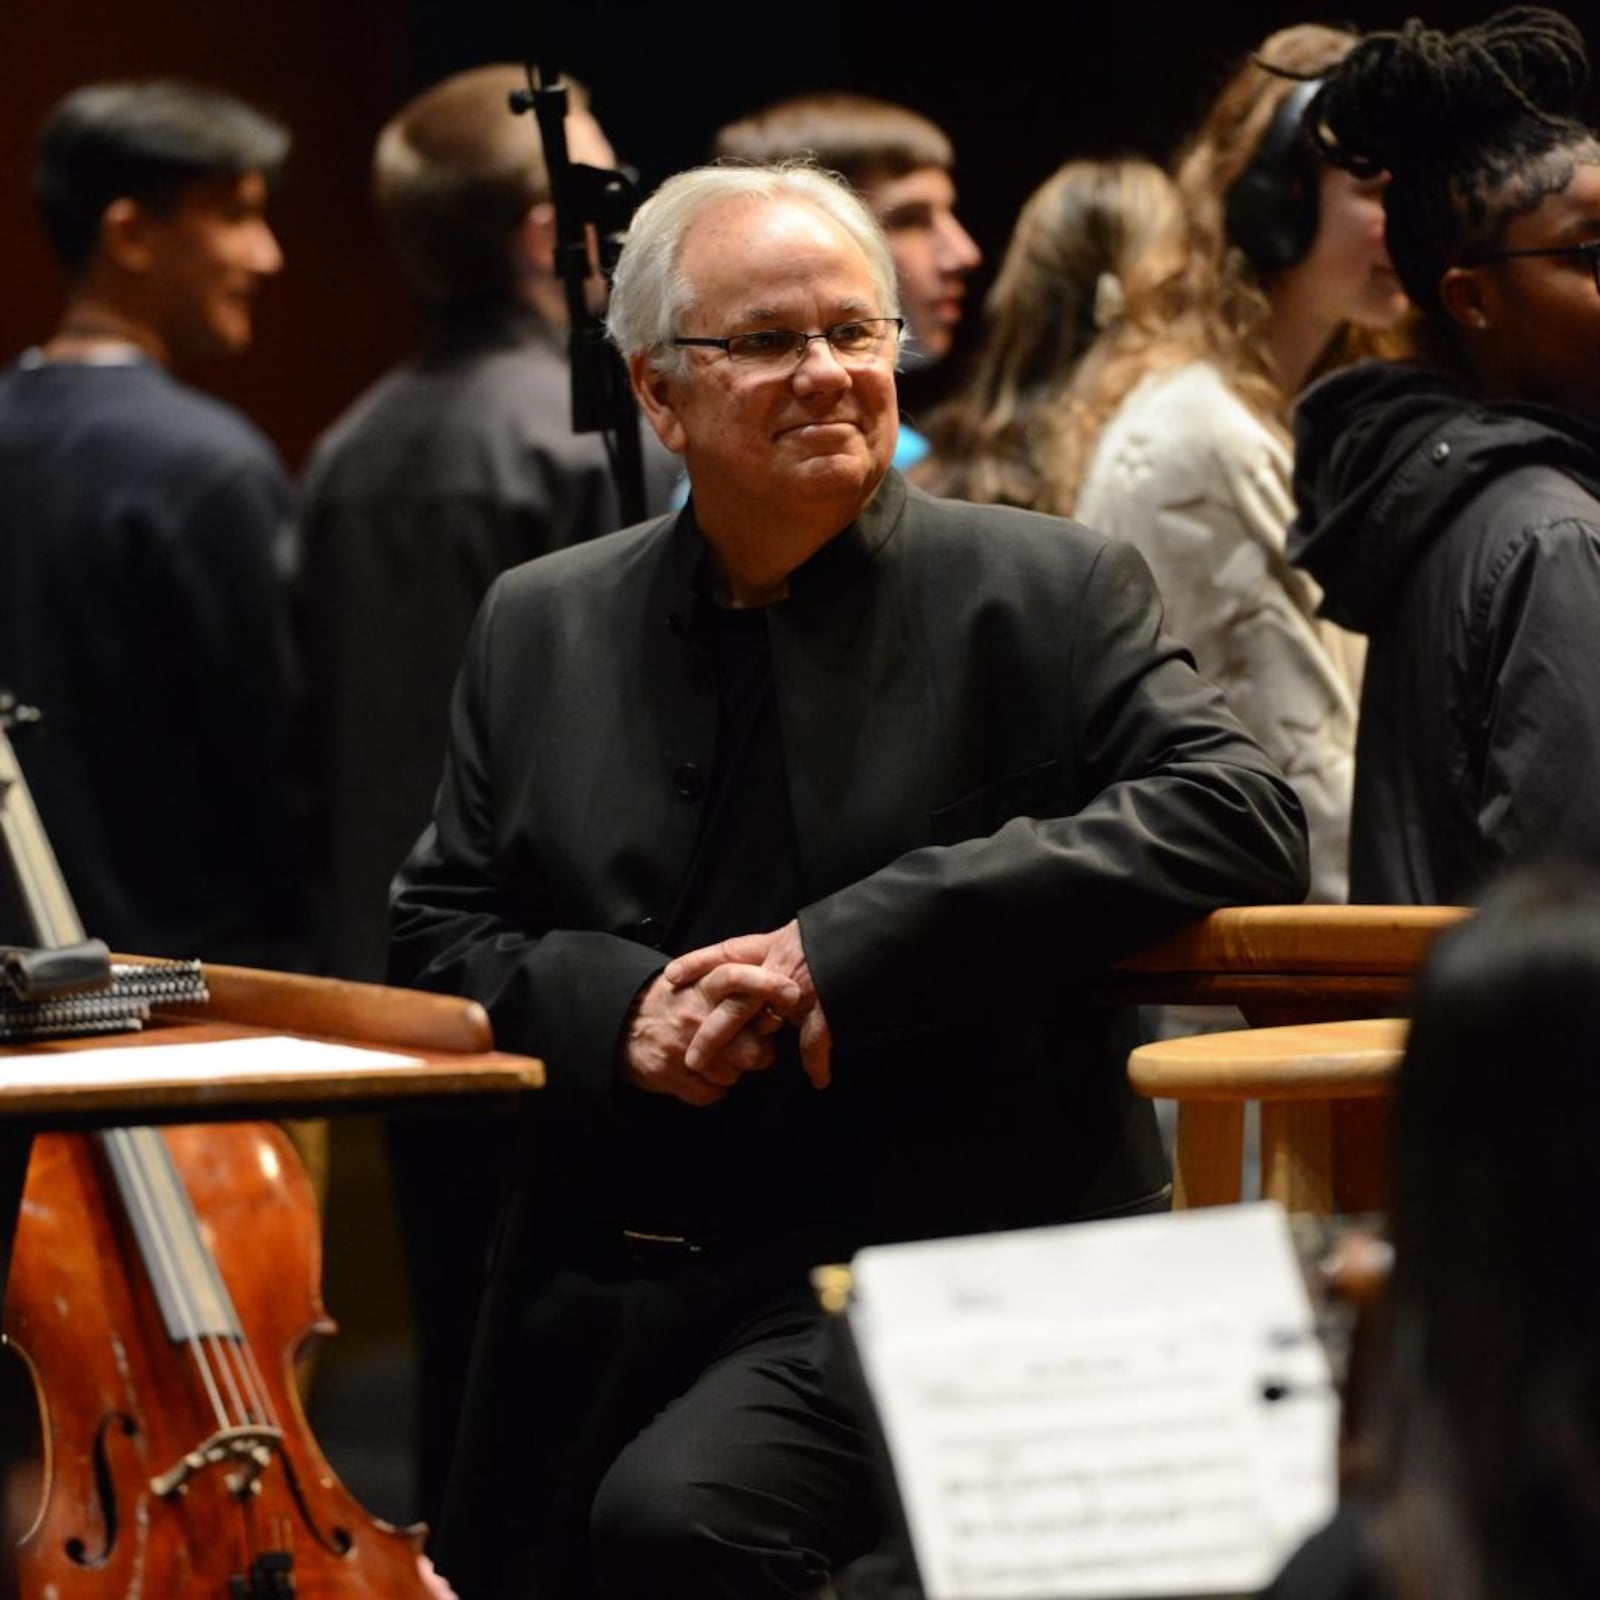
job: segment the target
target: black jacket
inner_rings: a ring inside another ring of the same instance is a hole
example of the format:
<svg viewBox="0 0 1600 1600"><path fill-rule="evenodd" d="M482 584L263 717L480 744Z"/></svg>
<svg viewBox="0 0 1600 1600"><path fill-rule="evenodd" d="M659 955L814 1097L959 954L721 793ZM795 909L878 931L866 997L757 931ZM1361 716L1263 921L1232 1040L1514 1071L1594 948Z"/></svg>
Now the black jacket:
<svg viewBox="0 0 1600 1600"><path fill-rule="evenodd" d="M1052 518L933 500L891 475L860 519L793 575L790 598L766 610L801 879L799 919L813 976L836 1038L833 1110L867 1160L813 1148L811 1194L850 1189L856 1240L1023 1225L1115 1211L1159 1198L1165 1175L1152 1124L1125 1084L1126 1037L1109 1013L1074 998L1074 981L1220 904L1301 899L1306 882L1304 819L1294 794L1161 627L1150 573L1132 549ZM686 622L706 547L688 511L544 558L498 580L475 627L453 710L451 744L434 824L396 884L392 977L484 1001L502 1046L544 1056L551 1076L532 1113L547 1137L528 1177L549 1185L566 1224L605 1206L607 1133L617 1094L618 1051L631 1001L676 946L674 910L701 828L696 791L679 781L684 769L713 770L718 706L697 673Z"/></svg>
<svg viewBox="0 0 1600 1600"><path fill-rule="evenodd" d="M1476 404L1437 371L1372 363L1334 374L1307 392L1296 418L1296 523L1290 532L1290 556L1322 583L1326 616L1370 637L1358 738L1351 853L1351 899L1362 903L1463 903L1502 866L1547 852L1600 858L1600 432L1562 413L1529 406Z"/></svg>

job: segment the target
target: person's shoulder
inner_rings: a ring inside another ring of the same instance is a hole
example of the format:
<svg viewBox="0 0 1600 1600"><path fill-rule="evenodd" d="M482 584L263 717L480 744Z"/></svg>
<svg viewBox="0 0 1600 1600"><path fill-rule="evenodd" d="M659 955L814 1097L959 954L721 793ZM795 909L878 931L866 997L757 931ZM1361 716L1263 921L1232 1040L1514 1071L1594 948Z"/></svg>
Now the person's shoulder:
<svg viewBox="0 0 1600 1600"><path fill-rule="evenodd" d="M1451 540L1491 582L1498 582L1510 568L1527 560L1571 559L1577 553L1587 562L1600 542L1600 461L1592 462L1593 471L1574 470L1574 462L1547 451L1505 454L1497 464L1487 451L1477 467L1463 475L1463 487L1448 520Z"/></svg>
<svg viewBox="0 0 1600 1600"><path fill-rule="evenodd" d="M1112 449L1132 447L1147 454L1153 463L1180 461L1234 461L1267 453L1287 459L1287 445L1237 394L1217 367L1204 360L1151 374L1130 394L1107 425L1104 437Z"/></svg>
<svg viewBox="0 0 1600 1600"><path fill-rule="evenodd" d="M372 382L317 439L307 467L306 484L313 497L359 498L392 494L492 492L503 499L521 500L544 493L550 472L609 474L609 458L599 434L575 432L572 425L569 367L564 358L538 343L459 353L445 363L414 354ZM418 461L426 461L425 484L419 478Z"/></svg>
<svg viewBox="0 0 1600 1600"><path fill-rule="evenodd" d="M94 450L96 436L102 441L106 471L137 472L141 487L176 504L191 504L225 485L248 485L279 500L290 494L288 474L278 450L264 432L234 405L148 363L105 374L110 384L85 384L86 408L78 433L80 448Z"/></svg>
<svg viewBox="0 0 1600 1600"><path fill-rule="evenodd" d="M1536 570L1557 575L1572 604L1589 605L1593 586L1589 579L1600 559L1600 502L1594 491L1550 465L1524 465L1507 472L1487 488L1457 520L1452 532L1458 549L1470 563L1484 594L1522 588L1524 576Z"/></svg>
<svg viewBox="0 0 1600 1600"><path fill-rule="evenodd" d="M1247 406L1212 363L1197 361L1151 374L1128 396L1100 435L1077 507L1086 520L1120 533L1127 516L1142 517L1160 507L1235 501L1242 497L1287 490L1291 465L1287 438Z"/></svg>
<svg viewBox="0 0 1600 1600"><path fill-rule="evenodd" d="M410 362L403 362L383 372L362 389L318 436L313 446L310 459L313 464L329 462L339 457L365 434L384 425L386 413L398 403L403 403L403 397L415 381Z"/></svg>
<svg viewBox="0 0 1600 1600"><path fill-rule="evenodd" d="M1112 540L1098 531L1072 519L1014 507L982 504L933 496L911 484L907 486L907 505L915 535L907 549L923 559L946 565L959 563L981 572L1013 572L1021 576L1040 570L1055 571L1088 567Z"/></svg>
<svg viewBox="0 0 1600 1600"><path fill-rule="evenodd" d="M278 453L264 432L237 406L159 369L149 371L149 394L133 408L151 445L165 444L176 453L211 451L221 455L279 463Z"/></svg>
<svg viewBox="0 0 1600 1600"><path fill-rule="evenodd" d="M432 355L420 354L397 370L395 376L409 385L413 405L431 399L441 422L462 427L486 426L488 422L528 434L571 433L571 365L564 352L542 334Z"/></svg>

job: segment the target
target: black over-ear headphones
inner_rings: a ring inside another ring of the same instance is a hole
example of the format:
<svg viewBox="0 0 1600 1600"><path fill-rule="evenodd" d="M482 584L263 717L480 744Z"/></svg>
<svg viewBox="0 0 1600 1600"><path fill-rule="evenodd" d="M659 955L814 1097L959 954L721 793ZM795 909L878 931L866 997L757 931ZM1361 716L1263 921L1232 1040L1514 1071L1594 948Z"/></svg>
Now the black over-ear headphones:
<svg viewBox="0 0 1600 1600"><path fill-rule="evenodd" d="M1227 238L1240 248L1259 274L1266 276L1294 265L1308 253L1317 231L1319 174L1316 158L1305 136L1305 115L1323 80L1315 79L1298 83L1279 105L1253 158L1225 192L1224 215Z"/></svg>

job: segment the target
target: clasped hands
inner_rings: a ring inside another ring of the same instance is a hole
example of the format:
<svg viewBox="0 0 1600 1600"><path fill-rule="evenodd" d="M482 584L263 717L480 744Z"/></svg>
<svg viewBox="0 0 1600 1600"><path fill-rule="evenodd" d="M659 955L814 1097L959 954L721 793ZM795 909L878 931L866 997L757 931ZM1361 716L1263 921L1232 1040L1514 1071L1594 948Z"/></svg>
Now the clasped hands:
<svg viewBox="0 0 1600 1600"><path fill-rule="evenodd" d="M802 1066L814 1087L825 1088L831 1080L831 1033L811 978L797 922L792 921L771 932L740 936L675 957L642 992L629 1023L622 1064L625 1080L646 1091L671 1095L694 1106L706 1106L723 1099L746 1073L766 1070L775 1058L772 1036L786 1024L798 1027Z"/></svg>

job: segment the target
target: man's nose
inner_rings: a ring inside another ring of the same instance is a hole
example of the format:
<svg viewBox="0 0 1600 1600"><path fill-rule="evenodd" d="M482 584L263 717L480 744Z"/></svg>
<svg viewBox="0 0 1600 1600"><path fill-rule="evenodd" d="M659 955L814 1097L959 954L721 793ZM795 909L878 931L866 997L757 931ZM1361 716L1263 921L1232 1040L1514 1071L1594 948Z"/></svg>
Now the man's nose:
<svg viewBox="0 0 1600 1600"><path fill-rule="evenodd" d="M801 388L823 385L849 379L848 371L827 339L818 337L807 341L792 376L792 381Z"/></svg>
<svg viewBox="0 0 1600 1600"><path fill-rule="evenodd" d="M981 252L975 241L952 211L941 218L937 233L941 270L966 274L975 270L982 260Z"/></svg>
<svg viewBox="0 0 1600 1600"><path fill-rule="evenodd" d="M252 233L248 255L249 266L255 273L265 276L275 275L284 267L284 255L280 244L270 226L263 222L256 225Z"/></svg>

